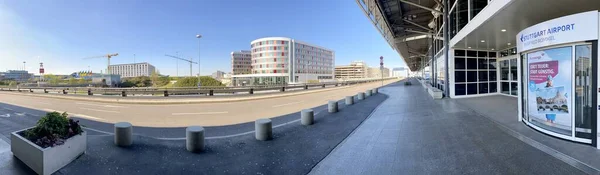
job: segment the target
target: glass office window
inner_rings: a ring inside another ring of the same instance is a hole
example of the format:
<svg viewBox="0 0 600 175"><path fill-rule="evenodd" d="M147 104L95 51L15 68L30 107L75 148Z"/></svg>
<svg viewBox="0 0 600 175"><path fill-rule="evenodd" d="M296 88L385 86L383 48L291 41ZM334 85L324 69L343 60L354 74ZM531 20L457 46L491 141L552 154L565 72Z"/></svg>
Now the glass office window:
<svg viewBox="0 0 600 175"><path fill-rule="evenodd" d="M474 17L486 6L487 6L488 0L471 0L471 14L470 18L472 19Z"/></svg>
<svg viewBox="0 0 600 175"><path fill-rule="evenodd" d="M455 57L455 69L466 69L466 59L463 57Z"/></svg>
<svg viewBox="0 0 600 175"><path fill-rule="evenodd" d="M466 72L464 71L455 71L455 82L460 83L466 82Z"/></svg>
<svg viewBox="0 0 600 175"><path fill-rule="evenodd" d="M496 81L496 71L495 66L496 58L491 56L496 56L495 52L467 50L454 50L455 60L455 71L454 75L455 87L460 89L455 89L455 95L459 96L462 95L470 95L485 94L495 92L497 88L490 85L491 81Z"/></svg>
<svg viewBox="0 0 600 175"><path fill-rule="evenodd" d="M509 73L510 75L509 66L509 60L502 60L504 61L500 61L500 70L501 68L500 72L501 80L509 80Z"/></svg>

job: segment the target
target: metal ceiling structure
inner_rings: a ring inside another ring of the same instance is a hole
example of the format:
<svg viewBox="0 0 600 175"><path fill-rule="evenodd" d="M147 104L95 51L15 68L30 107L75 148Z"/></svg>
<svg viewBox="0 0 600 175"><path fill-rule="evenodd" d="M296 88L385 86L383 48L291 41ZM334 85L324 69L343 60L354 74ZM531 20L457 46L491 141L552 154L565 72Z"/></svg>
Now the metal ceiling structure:
<svg viewBox="0 0 600 175"><path fill-rule="evenodd" d="M439 40L443 39L438 31L434 30L439 28L433 18L442 18L442 5L440 0L355 0L359 5L365 14L371 21L387 41L393 49L397 51L411 71L417 71L421 69L425 63L429 62L431 57L430 46L432 37Z"/></svg>

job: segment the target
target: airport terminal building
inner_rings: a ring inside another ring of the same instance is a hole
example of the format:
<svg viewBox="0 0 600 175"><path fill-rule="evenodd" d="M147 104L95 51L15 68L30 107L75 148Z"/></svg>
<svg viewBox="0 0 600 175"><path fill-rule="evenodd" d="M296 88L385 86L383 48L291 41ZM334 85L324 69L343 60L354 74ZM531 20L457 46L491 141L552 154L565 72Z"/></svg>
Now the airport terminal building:
<svg viewBox="0 0 600 175"><path fill-rule="evenodd" d="M600 1L595 0L401 0L355 0L367 17L388 42L390 46L398 52L411 71L418 72L431 71L431 78L423 79L434 88L441 90L445 98L467 98L500 95L514 98L513 104L518 105L518 111L506 111L514 113L514 119L538 131L558 138L592 145L599 148L600 130L598 120L599 100L598 47Z"/></svg>

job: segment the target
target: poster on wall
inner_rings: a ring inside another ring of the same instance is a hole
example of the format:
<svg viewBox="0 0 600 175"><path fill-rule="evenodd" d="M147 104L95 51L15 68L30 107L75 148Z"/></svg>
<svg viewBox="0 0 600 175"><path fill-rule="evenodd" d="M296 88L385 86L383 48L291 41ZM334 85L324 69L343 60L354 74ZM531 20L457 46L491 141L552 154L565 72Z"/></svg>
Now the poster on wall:
<svg viewBox="0 0 600 175"><path fill-rule="evenodd" d="M561 48L555 48L534 52L527 54L528 68L528 80L529 84L528 89L528 99L533 99L528 101L529 110L528 112L531 119L536 123L545 125L564 132L560 132L571 136L571 128L572 124L570 99L571 95L571 87L572 79L571 71L572 47L563 47Z"/></svg>

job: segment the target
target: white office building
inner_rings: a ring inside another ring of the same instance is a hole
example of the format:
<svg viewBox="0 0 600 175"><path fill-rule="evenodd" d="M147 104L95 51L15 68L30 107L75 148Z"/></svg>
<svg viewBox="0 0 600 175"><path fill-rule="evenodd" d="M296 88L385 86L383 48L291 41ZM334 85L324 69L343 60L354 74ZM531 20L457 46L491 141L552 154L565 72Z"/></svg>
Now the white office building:
<svg viewBox="0 0 600 175"><path fill-rule="evenodd" d="M329 49L288 38L282 37L268 37L258 39L251 42L251 74L239 75L233 75L233 84L237 86L240 85L258 85L281 84L297 83L320 82L334 81L335 52Z"/></svg>
<svg viewBox="0 0 600 175"><path fill-rule="evenodd" d="M122 78L132 77L147 76L151 76L151 74L155 71L155 67L149 63L143 62L144 63L123 64L114 65L110 65L110 70L112 74L121 75Z"/></svg>
<svg viewBox="0 0 600 175"><path fill-rule="evenodd" d="M251 52L246 50L240 50L242 51L237 51L231 52L231 56L232 74L234 75L251 74L252 72L252 64L251 66L252 61Z"/></svg>

